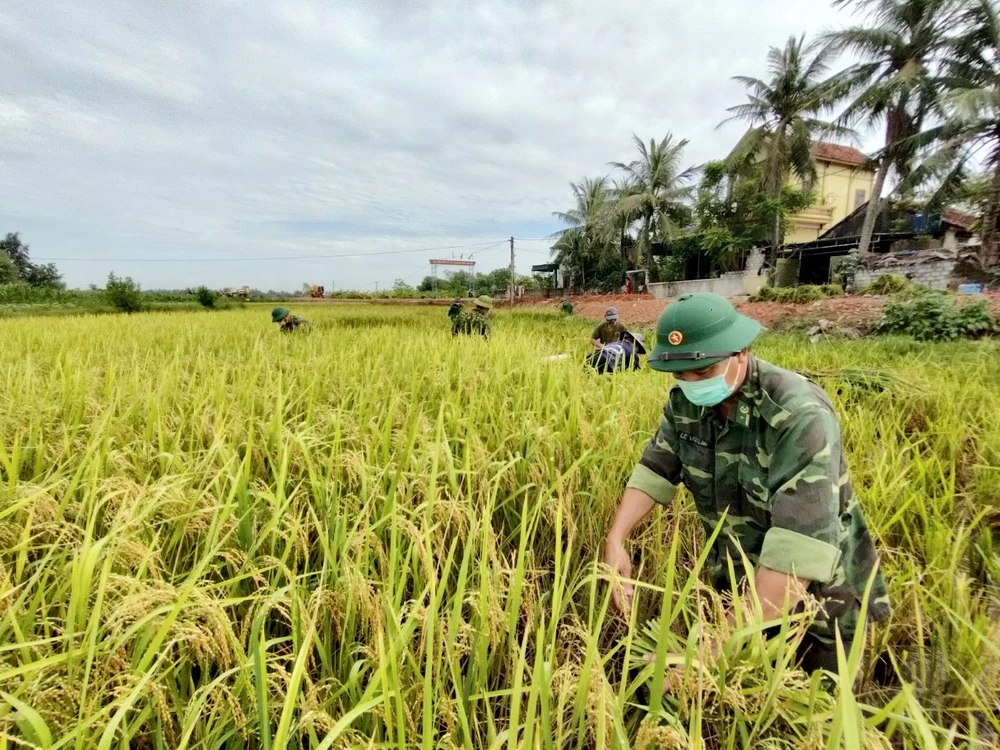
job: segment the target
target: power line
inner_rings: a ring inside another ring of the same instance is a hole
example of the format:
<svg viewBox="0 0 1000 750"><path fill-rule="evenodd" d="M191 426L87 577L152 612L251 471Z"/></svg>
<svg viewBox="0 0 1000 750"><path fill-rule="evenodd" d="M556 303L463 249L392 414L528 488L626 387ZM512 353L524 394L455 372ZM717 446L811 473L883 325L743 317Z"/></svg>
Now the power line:
<svg viewBox="0 0 1000 750"><path fill-rule="evenodd" d="M130 257L108 258L80 258L35 257L34 260L66 262L81 261L94 262L245 262L305 260L321 260L334 258L371 257L468 248L478 248L483 251L505 244L506 240L460 245L442 246L403 250L368 252L299 256L281 256L237 258L174 257L170 258L150 258Z"/></svg>

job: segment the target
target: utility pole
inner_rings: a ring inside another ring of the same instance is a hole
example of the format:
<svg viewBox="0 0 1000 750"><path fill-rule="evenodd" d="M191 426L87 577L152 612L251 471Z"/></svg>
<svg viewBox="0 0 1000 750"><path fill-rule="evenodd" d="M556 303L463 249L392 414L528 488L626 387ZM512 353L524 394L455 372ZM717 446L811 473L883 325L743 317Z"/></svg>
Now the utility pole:
<svg viewBox="0 0 1000 750"><path fill-rule="evenodd" d="M509 241L510 243L510 271L509 294L509 301L511 308L513 308L514 300L514 286L516 277L515 266L514 236L511 236Z"/></svg>

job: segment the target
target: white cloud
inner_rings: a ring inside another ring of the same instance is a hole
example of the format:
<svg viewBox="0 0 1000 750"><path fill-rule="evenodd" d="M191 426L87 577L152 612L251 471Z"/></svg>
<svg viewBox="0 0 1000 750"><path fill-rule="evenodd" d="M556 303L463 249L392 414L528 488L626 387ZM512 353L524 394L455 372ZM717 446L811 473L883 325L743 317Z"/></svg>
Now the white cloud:
<svg viewBox="0 0 1000 750"><path fill-rule="evenodd" d="M551 230L551 212L567 205L567 181L608 171L607 161L630 159L632 132L647 138L670 132L690 140L688 158L692 164L724 154L740 134L739 125L716 130L728 107L744 96L730 75L763 73L766 48L839 21L825 0L714 0L650 3L645 0L519 3L468 2L348 4L309 0L152 3L8 0L0 12L0 106L2 185L0 231L21 231L37 257L79 258L130 257L133 263L60 261L71 285L101 281L111 269L134 276L147 286L238 283L289 288L337 274L339 285L370 286L401 276L420 276L430 254L241 264L193 262L204 258L369 252L471 243ZM483 266L499 267L505 254L501 246L483 254ZM191 264L141 262L166 256L192 259ZM524 252L522 268L544 257Z"/></svg>

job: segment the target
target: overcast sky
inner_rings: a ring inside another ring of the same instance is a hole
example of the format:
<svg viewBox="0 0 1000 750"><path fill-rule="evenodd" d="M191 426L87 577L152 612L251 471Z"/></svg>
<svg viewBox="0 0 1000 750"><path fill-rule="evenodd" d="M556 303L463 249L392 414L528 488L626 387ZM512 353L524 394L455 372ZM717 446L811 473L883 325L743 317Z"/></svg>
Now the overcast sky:
<svg viewBox="0 0 1000 750"><path fill-rule="evenodd" d="M733 74L763 75L767 48L801 32L813 33L852 20L822 0L598 0L546 2L259 0L4 0L0 5L0 233L19 230L37 260L56 260L71 287L103 282L109 270L132 276L149 289L199 285L297 289L305 282L370 289L402 277L415 284L427 271L430 257L474 253L481 271L507 263L506 237L542 238L559 227L550 214L569 206L568 181L608 172L607 162L632 159L631 133L648 138L670 132L691 141L686 154L693 165L725 154L743 132L736 123L716 130L726 107L744 99ZM548 241L518 241L518 270L548 260Z"/></svg>

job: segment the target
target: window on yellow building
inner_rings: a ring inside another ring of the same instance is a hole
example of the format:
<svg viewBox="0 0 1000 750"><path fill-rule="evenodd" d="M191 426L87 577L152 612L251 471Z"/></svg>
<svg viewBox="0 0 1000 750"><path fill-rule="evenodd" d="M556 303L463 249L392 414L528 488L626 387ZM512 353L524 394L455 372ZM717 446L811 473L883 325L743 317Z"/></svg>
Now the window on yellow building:
<svg viewBox="0 0 1000 750"><path fill-rule="evenodd" d="M866 201L866 190L862 189L857 189L855 193L854 209L861 207Z"/></svg>

